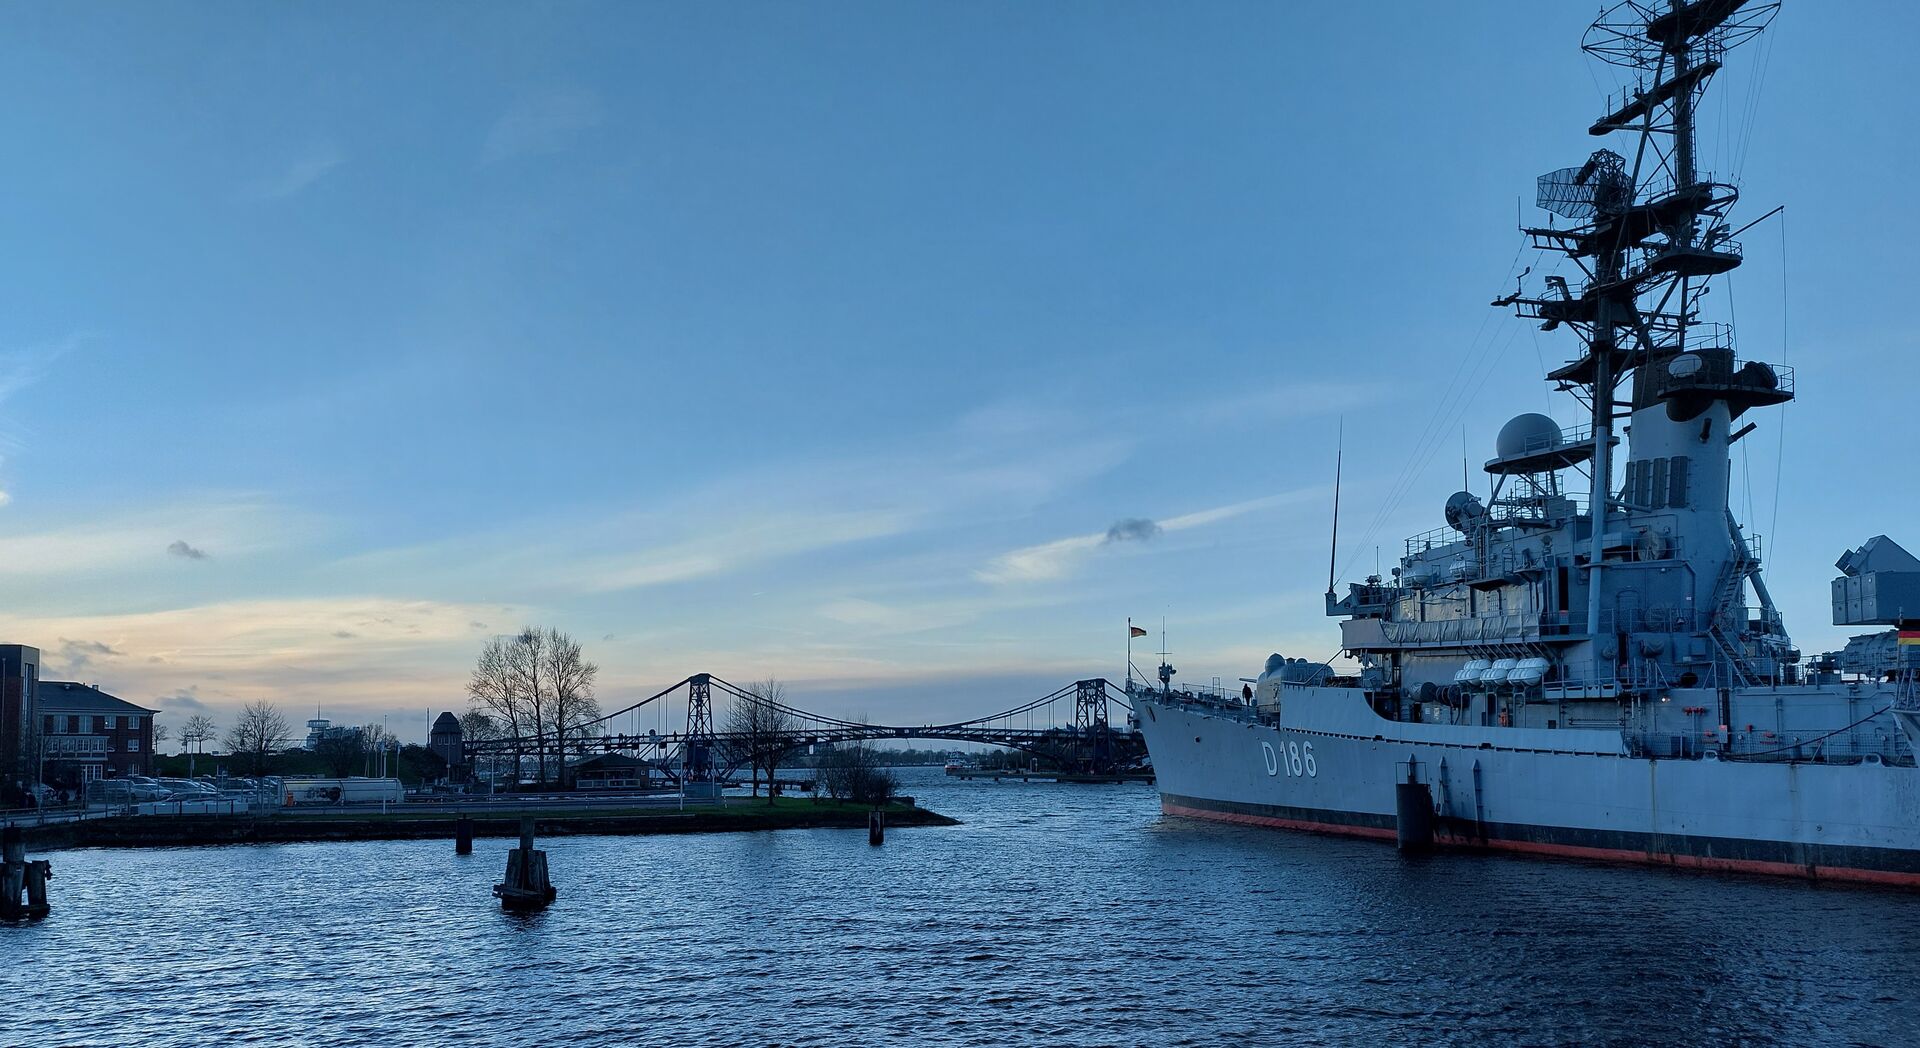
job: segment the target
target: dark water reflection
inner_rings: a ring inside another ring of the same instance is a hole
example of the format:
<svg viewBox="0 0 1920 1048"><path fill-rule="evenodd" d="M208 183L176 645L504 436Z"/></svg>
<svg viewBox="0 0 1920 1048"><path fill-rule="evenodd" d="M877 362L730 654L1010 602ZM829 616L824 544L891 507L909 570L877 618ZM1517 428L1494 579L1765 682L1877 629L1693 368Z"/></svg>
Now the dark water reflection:
<svg viewBox="0 0 1920 1048"><path fill-rule="evenodd" d="M936 772L907 772L922 802L969 820L962 828L893 831L882 849L847 831L545 841L562 899L545 915L504 916L489 895L509 841L479 841L474 857L456 858L447 842L56 853L55 916L37 925L0 929L0 1044L439 1043L967 1044L1528 1043L1914 1043L1920 898L1910 894L1528 860L1452 856L1406 862L1388 846L1163 819L1148 788L949 783Z"/></svg>

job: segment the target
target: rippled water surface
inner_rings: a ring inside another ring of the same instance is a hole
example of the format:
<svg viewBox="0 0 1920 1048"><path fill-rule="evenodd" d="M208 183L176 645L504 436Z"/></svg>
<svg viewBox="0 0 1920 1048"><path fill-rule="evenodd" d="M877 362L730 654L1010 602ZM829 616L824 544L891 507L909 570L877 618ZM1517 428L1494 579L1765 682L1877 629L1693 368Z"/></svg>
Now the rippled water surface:
<svg viewBox="0 0 1920 1048"><path fill-rule="evenodd" d="M545 840L561 901L530 919L503 915L489 894L511 842L482 839L471 857L454 857L449 841L53 853L55 914L40 924L0 928L0 1044L806 1044L1214 1044L1356 1042L1916 1043L1920 895L1730 877L1494 857L1448 856L1403 861L1389 845L1164 819L1150 788L948 782L935 770L903 773L921 803L967 820L960 828L897 829L876 849L857 830Z"/></svg>

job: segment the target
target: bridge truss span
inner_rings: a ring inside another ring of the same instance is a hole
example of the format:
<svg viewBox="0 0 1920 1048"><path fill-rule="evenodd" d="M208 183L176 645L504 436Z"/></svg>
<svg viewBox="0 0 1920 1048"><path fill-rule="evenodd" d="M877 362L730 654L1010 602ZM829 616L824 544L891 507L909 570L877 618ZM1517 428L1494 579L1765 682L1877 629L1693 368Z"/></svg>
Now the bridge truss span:
<svg viewBox="0 0 1920 1048"><path fill-rule="evenodd" d="M1144 745L1129 727L1113 727L1111 706L1129 710L1124 689L1102 678L1078 680L1039 697L987 715L937 724L877 724L807 710L706 673L698 673L612 712L555 730L462 742L469 766L478 761L546 752L573 758L616 752L645 761L670 783L729 782L740 768L830 745L900 740L938 740L1015 749L1052 762L1066 770L1100 773L1134 769L1144 763ZM729 715L716 717L715 702L730 703ZM640 723L650 713L658 726L641 731ZM685 714L666 721L676 706Z"/></svg>

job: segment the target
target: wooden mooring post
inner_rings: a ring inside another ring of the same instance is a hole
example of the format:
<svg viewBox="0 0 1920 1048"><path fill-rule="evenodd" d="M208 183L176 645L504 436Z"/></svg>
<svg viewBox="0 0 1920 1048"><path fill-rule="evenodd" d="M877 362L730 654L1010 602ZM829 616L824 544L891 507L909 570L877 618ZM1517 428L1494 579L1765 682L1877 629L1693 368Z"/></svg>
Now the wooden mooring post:
<svg viewBox="0 0 1920 1048"><path fill-rule="evenodd" d="M10 825L0 830L0 919L36 918L45 916L49 911L46 882L52 878L50 863L45 860L26 861L24 835L19 827Z"/></svg>
<svg viewBox="0 0 1920 1048"><path fill-rule="evenodd" d="M520 846L509 852L504 881L494 887L494 894L500 898L503 909L518 911L529 911L543 908L553 902L557 894L556 889L550 884L545 853L534 848L535 821L532 816L523 816L520 825Z"/></svg>
<svg viewBox="0 0 1920 1048"><path fill-rule="evenodd" d="M474 827L472 818L462 814L455 821L455 851L457 855L470 855L473 850Z"/></svg>
<svg viewBox="0 0 1920 1048"><path fill-rule="evenodd" d="M869 813L869 843L873 846L878 846L884 844L885 826L885 812L877 809Z"/></svg>

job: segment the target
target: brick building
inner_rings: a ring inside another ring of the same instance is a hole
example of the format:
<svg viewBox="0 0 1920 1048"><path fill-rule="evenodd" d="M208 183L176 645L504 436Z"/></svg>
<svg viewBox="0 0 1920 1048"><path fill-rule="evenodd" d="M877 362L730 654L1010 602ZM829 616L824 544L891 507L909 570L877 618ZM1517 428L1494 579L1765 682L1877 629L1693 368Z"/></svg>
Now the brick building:
<svg viewBox="0 0 1920 1048"><path fill-rule="evenodd" d="M72 682L41 681L38 696L45 748L45 781L52 786L75 789L94 779L151 774L154 760L153 719L156 712L103 692L98 687Z"/></svg>

